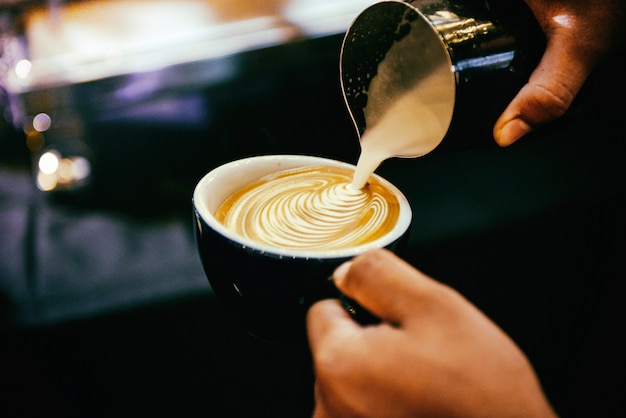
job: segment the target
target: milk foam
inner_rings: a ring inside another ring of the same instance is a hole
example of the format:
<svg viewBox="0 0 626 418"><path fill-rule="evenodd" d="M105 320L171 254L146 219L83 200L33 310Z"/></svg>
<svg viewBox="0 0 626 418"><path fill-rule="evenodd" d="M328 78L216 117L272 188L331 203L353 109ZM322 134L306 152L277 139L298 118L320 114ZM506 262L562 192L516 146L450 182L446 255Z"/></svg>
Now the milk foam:
<svg viewBox="0 0 626 418"><path fill-rule="evenodd" d="M226 199L218 209L215 215L227 228L251 240L282 248L306 249L310 250L347 248L377 239L393 229L399 216L399 202L393 193L372 178L366 187L356 189L351 186L353 171L346 168L317 166L279 172L265 177L242 188Z"/></svg>
<svg viewBox="0 0 626 418"><path fill-rule="evenodd" d="M391 47L377 68L376 75L372 78L367 90L367 105L363 110L367 128L360 139L361 151L352 185L356 188L362 188L370 176L383 161L392 157L418 157L429 153L440 144L446 133L451 120L455 99L454 76L447 55L440 47L433 51L426 50L417 27L412 28L417 31L415 36L405 36ZM418 25L418 21L413 21L412 26Z"/></svg>

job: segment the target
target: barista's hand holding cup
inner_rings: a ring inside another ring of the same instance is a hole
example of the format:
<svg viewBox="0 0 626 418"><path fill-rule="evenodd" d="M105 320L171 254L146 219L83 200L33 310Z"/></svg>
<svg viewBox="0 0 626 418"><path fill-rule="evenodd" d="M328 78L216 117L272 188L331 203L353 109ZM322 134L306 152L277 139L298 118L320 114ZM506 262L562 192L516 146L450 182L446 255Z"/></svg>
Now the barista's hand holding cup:
<svg viewBox="0 0 626 418"><path fill-rule="evenodd" d="M288 155L273 155L246 158L228 163L212 170L201 179L194 190L193 199L196 235L201 259L208 279L216 295L250 333L262 339L282 343L301 343L306 339L305 316L311 304L323 298L341 296L330 279L335 268L345 261L372 248L387 248L399 252L406 244L412 215L408 201L397 188L376 174L372 175L365 187L358 189L352 187L355 166L334 160L310 156Z"/></svg>

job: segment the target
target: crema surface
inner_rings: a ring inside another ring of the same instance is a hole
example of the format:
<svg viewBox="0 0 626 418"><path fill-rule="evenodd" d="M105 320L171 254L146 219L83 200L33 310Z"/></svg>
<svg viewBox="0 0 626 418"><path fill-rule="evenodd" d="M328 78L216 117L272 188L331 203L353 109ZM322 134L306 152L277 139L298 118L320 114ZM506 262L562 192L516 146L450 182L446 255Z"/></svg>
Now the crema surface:
<svg viewBox="0 0 626 418"><path fill-rule="evenodd" d="M393 229L399 217L399 201L391 191L373 177L361 190L350 187L354 171L346 168L327 166L316 166L278 172L260 179L236 191L221 204L215 215L228 229L251 240L280 248L288 248L302 250L328 250L345 248L363 244L381 237Z"/></svg>

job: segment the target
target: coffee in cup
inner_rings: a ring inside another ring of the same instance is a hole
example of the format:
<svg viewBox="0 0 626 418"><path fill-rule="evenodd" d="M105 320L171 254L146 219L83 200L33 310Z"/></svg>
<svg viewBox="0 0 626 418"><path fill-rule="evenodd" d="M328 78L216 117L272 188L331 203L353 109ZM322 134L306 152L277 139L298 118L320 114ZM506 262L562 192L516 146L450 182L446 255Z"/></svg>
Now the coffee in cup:
<svg viewBox="0 0 626 418"><path fill-rule="evenodd" d="M301 342L306 340L305 316L311 304L324 298L341 296L330 280L333 271L340 264L369 249L387 248L400 253L406 245L412 213L408 202L398 188L374 173L364 189L354 190L350 186L355 167L350 164L318 157L294 155L271 155L246 158L228 163L214 169L201 179L194 190L193 199L196 238L204 270L216 296L240 322L248 332L264 340L282 343Z"/></svg>
<svg viewBox="0 0 626 418"><path fill-rule="evenodd" d="M215 217L230 230L250 240L282 249L287 248L302 251L323 251L353 247L373 241L388 234L394 227L398 219L400 208L397 196L376 178L372 178L362 189L355 189L351 186L354 170L338 166L321 165L291 169L269 174L241 188L227 198L216 211Z"/></svg>

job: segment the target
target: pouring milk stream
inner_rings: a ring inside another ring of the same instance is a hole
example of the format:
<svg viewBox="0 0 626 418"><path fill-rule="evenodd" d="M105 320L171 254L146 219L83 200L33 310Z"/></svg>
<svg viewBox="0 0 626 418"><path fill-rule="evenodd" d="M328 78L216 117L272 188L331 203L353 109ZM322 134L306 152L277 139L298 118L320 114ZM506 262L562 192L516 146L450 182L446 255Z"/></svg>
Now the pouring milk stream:
<svg viewBox="0 0 626 418"><path fill-rule="evenodd" d="M355 189L360 189L365 186L369 177L384 160L393 157L418 157L426 154L433 150L442 140L447 128L449 121L444 108L439 113L437 107L432 104L437 103L436 96L445 95L445 91L438 91L442 80L448 81L449 72L433 73L416 86L393 101L389 107L375 105L374 109L387 109L382 115L368 114L366 108L366 118L371 127L367 129L361 139L361 151L351 186ZM382 91L376 91L385 87L379 85L380 75L373 78L370 87L370 100L380 96L384 96Z"/></svg>

